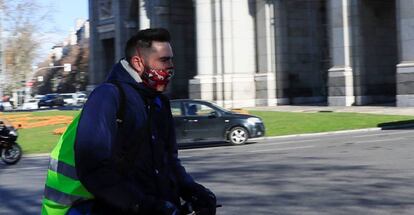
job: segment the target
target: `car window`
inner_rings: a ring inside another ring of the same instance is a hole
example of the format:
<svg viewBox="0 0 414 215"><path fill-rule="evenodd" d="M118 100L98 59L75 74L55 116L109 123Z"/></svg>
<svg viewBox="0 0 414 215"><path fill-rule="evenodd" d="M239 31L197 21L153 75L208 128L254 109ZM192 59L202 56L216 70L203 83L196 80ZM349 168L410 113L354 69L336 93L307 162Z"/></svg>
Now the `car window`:
<svg viewBox="0 0 414 215"><path fill-rule="evenodd" d="M182 116L182 112L180 102L172 102L171 105L171 111L173 116Z"/></svg>
<svg viewBox="0 0 414 215"><path fill-rule="evenodd" d="M185 106L186 114L190 116L208 116L215 112L216 111L212 108L208 106L203 104L197 103L188 102Z"/></svg>
<svg viewBox="0 0 414 215"><path fill-rule="evenodd" d="M48 94L50 95L46 95L45 98L48 99L52 99L56 97L58 95Z"/></svg>

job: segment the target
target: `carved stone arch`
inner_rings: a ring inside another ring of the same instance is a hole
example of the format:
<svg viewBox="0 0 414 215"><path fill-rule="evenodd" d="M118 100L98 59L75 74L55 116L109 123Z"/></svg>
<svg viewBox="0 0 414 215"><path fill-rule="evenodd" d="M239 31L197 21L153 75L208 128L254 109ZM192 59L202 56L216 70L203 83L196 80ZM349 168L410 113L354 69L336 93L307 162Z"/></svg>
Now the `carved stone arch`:
<svg viewBox="0 0 414 215"><path fill-rule="evenodd" d="M112 0L100 0L98 2L100 3L98 4L99 10L99 19L105 19L113 17L113 4Z"/></svg>

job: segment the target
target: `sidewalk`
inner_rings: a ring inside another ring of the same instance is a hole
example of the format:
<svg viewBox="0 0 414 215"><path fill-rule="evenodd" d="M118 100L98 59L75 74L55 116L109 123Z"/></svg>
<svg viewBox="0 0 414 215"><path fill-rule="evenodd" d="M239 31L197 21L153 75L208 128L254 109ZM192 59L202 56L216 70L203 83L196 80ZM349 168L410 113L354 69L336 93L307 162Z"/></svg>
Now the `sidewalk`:
<svg viewBox="0 0 414 215"><path fill-rule="evenodd" d="M373 114L396 115L410 115L414 116L414 107L403 107L381 106L352 106L348 107L338 106L308 106L286 105L281 106L268 106L258 107L244 108L247 110L269 111L292 112L304 112L308 113L323 112L346 112L365 113Z"/></svg>

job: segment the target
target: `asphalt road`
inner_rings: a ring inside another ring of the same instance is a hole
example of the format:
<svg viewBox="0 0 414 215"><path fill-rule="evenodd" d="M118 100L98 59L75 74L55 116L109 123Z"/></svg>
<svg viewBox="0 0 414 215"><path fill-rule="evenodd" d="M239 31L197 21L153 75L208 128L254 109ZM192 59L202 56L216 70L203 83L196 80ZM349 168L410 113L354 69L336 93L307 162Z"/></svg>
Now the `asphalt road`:
<svg viewBox="0 0 414 215"><path fill-rule="evenodd" d="M414 214L414 145L411 141L414 137L414 129L398 130L376 131L283 138L256 141L258 143L239 146L227 146L181 150L180 155L188 171L200 182L209 187L217 194L219 203L224 206L217 211L221 215L265 215L270 214L293 215L323 215L410 214ZM8 166L0 165L0 214L39 214L42 191L47 164L47 157L25 158L16 166Z"/></svg>

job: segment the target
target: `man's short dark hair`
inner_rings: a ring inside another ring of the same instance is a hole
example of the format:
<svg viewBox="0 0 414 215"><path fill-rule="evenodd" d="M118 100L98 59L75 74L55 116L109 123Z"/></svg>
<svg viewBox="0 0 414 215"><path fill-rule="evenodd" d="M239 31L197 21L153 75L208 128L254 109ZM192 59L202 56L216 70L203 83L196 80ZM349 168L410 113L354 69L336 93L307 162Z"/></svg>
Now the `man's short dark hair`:
<svg viewBox="0 0 414 215"><path fill-rule="evenodd" d="M152 43L153 41L162 42L170 42L171 39L168 30L167 30L163 28L150 28L148 29L140 30L137 34L131 37L127 42L125 50L125 57L128 62L130 62L131 58L135 55L136 55L137 50L144 51L142 50L148 49L152 47Z"/></svg>

